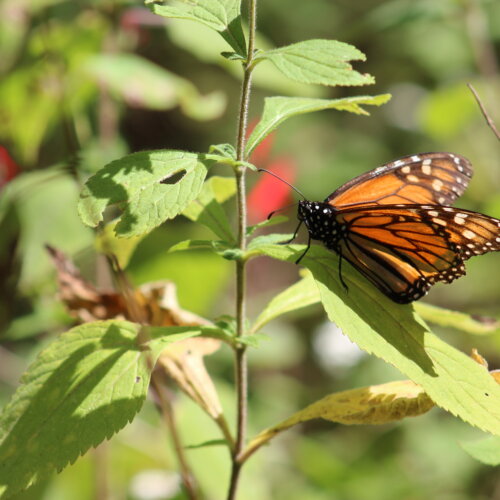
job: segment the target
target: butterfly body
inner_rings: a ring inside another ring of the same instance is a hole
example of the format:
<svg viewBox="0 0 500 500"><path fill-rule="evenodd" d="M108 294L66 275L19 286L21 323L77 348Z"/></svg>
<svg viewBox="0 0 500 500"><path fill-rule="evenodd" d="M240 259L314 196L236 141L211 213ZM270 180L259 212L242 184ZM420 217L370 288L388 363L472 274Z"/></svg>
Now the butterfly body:
<svg viewBox="0 0 500 500"><path fill-rule="evenodd" d="M312 239L322 241L328 249L338 251L338 245L347 227L337 220L337 211L329 204L325 202L316 202L305 200L299 202L298 213L298 219L304 222Z"/></svg>
<svg viewBox="0 0 500 500"><path fill-rule="evenodd" d="M449 206L465 189L472 174L471 164L462 156L446 153L427 153L403 158L362 175L343 185L323 202L299 201L298 219L306 225L311 239L320 240L326 247L339 255L341 261L346 260L381 291L395 302L406 303L419 299L438 281L450 282L466 273L464 261L475 255L500 250L500 220L478 213Z"/></svg>

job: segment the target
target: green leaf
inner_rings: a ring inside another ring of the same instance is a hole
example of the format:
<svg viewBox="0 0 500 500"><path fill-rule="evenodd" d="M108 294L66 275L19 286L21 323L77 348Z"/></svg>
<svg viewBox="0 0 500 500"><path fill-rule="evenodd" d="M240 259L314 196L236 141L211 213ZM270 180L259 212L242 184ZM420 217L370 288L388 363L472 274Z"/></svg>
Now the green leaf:
<svg viewBox="0 0 500 500"><path fill-rule="evenodd" d="M169 248L168 252L173 252L189 250L211 250L221 255L227 250L231 248L228 243L223 241L207 240L185 240L178 243Z"/></svg>
<svg viewBox="0 0 500 500"><path fill-rule="evenodd" d="M229 52L223 51L225 52L221 52L221 56L231 61L235 61L236 60L241 61L245 61L245 58L241 55L238 54L234 52Z"/></svg>
<svg viewBox="0 0 500 500"><path fill-rule="evenodd" d="M117 205L123 212L116 227L116 234L122 237L138 236L147 233L168 219L177 216L200 192L210 163L199 154L172 150L159 150L134 153L107 165L87 181L81 193L78 208L80 216L85 224L95 227L103 220L104 209L111 205Z"/></svg>
<svg viewBox="0 0 500 500"><path fill-rule="evenodd" d="M159 5L153 0L146 0L146 5L156 14L169 18L179 18L194 21L202 24L218 32L237 54L246 58L246 44L244 35L242 30L240 8L241 0L172 0L169 5Z"/></svg>
<svg viewBox="0 0 500 500"><path fill-rule="evenodd" d="M166 345L199 334L197 327L147 328L125 321L104 321L81 325L61 335L44 350L39 355L22 378L22 383L0 416L0 496L5 497L15 493L43 477L72 463L82 454L111 436L132 420L143 404L148 388L151 371L160 353ZM140 333L143 337L142 342L137 341Z"/></svg>
<svg viewBox="0 0 500 500"><path fill-rule="evenodd" d="M474 458L479 461L487 465L496 466L500 466L500 438L496 436L490 436L480 440L468 442L461 442L461 447Z"/></svg>
<svg viewBox="0 0 500 500"><path fill-rule="evenodd" d="M310 269L318 285L323 305L331 321L335 322L349 338L364 350L381 358L394 366L416 383L420 385L436 404L467 422L495 435L500 435L500 386L484 367L463 353L449 345L433 334L411 305L399 305L384 296L351 267L345 263L342 269L342 276L349 288L347 293L338 279L338 257L324 248L314 245L301 262ZM270 245L258 250L274 258L293 262L303 252L304 246L290 245L286 246Z"/></svg>
<svg viewBox="0 0 500 500"><path fill-rule="evenodd" d="M292 80L302 83L327 85L332 86L354 86L372 84L376 81L371 75L360 73L354 70L348 61L365 60L365 55L353 46L342 42L331 40L316 39L301 42L275 49L259 52L256 57L256 61L267 59L273 63L282 73Z"/></svg>
<svg viewBox="0 0 500 500"><path fill-rule="evenodd" d="M136 54L96 54L87 59L82 69L101 86L105 86L112 94L134 107L142 107L157 110L167 110L179 106L186 115L197 120L209 120L220 116L224 110L226 102L224 94L216 91L203 97L191 82L137 55Z"/></svg>
<svg viewBox="0 0 500 500"><path fill-rule="evenodd" d="M265 99L263 113L261 119L252 132L247 142L245 153L247 158L258 144L271 132L287 119L294 116L311 112L333 109L351 112L357 114L370 115L362 106L370 105L379 106L386 103L391 98L391 94L383 94L375 96L360 96L338 99L326 99L295 97L271 97Z"/></svg>
<svg viewBox="0 0 500 500"><path fill-rule="evenodd" d="M250 255L262 255L262 252L260 251L261 247L265 248L270 245L274 245L279 243L283 243L290 240L293 236L293 234L286 234L275 233L271 234L258 236L252 239L248 244L247 249L247 253Z"/></svg>
<svg viewBox="0 0 500 500"><path fill-rule="evenodd" d="M492 318L475 318L468 314L446 309L428 304L424 303L415 303L415 309L422 318L437 325L445 327L451 327L470 334L479 335L498 334L500 331L500 322Z"/></svg>
<svg viewBox="0 0 500 500"><path fill-rule="evenodd" d="M191 220L202 224L209 228L219 237L224 240L235 243L236 239L226 214L221 205L236 194L236 184L234 178L221 177L213 176L204 185L198 197L185 208L182 214Z"/></svg>
<svg viewBox="0 0 500 500"><path fill-rule="evenodd" d="M254 225L250 226L247 227L247 236L250 236L257 230L264 227L268 227L280 224L284 222L288 221L288 217L283 215L279 215L263 221Z"/></svg>
<svg viewBox="0 0 500 500"><path fill-rule="evenodd" d="M237 153L233 145L228 143L224 143L222 144L212 145L209 149L209 153L214 153L218 154L224 158L227 158L232 160L236 160Z"/></svg>
<svg viewBox="0 0 500 500"><path fill-rule="evenodd" d="M265 325L274 319L285 314L320 302L320 297L317 285L310 273L305 277L282 292L275 297L270 302L257 318L251 329L251 333L259 331Z"/></svg>

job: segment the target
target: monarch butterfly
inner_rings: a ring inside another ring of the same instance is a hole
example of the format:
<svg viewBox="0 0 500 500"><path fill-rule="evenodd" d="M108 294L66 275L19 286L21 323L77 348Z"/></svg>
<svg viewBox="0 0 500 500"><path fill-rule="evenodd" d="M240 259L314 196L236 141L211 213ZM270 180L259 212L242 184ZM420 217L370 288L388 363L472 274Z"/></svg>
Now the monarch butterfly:
<svg viewBox="0 0 500 500"><path fill-rule="evenodd" d="M448 153L425 153L401 158L354 178L329 195L324 202L301 200L298 205L299 226L305 223L309 233L308 247L296 263L301 260L310 247L311 239L322 241L326 247L339 255L339 273L342 284L341 263L344 258L384 294L397 303L405 304L421 298L438 281L450 282L465 274L464 261L473 256L500 249L500 220L478 213L448 206L464 192L472 175L472 167L467 159L459 155Z"/></svg>

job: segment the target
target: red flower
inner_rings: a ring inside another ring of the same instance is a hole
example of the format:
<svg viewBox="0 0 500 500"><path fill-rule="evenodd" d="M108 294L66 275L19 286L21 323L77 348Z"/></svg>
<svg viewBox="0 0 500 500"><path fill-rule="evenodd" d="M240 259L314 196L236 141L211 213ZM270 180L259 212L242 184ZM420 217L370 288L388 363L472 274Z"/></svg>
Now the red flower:
<svg viewBox="0 0 500 500"><path fill-rule="evenodd" d="M251 191L248 196L248 212L250 224L254 224L263 220L273 211L283 207L292 202L291 188L285 183L266 173L262 172L259 179ZM288 157L282 156L270 161L272 145L273 144L274 134L270 134L260 143L251 156L251 162L272 172L286 181L293 184L296 178L296 166L294 160Z"/></svg>
<svg viewBox="0 0 500 500"><path fill-rule="evenodd" d="M3 187L20 172L20 168L17 164L13 159L6 148L0 145L0 189Z"/></svg>

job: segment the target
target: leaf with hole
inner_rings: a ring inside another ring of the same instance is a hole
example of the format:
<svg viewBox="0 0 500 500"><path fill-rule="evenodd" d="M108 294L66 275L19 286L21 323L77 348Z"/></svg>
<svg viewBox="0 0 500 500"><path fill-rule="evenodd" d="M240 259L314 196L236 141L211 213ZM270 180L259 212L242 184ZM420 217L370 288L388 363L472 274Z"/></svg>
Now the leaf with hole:
<svg viewBox="0 0 500 500"><path fill-rule="evenodd" d="M95 227L102 221L105 209L110 206L117 206L122 212L115 230L117 235L121 237L138 236L147 233L165 221L178 215L200 192L209 167L214 163L206 160L201 154L172 150L160 150L134 153L110 163L87 181L81 193L78 208L80 216L85 224Z"/></svg>

